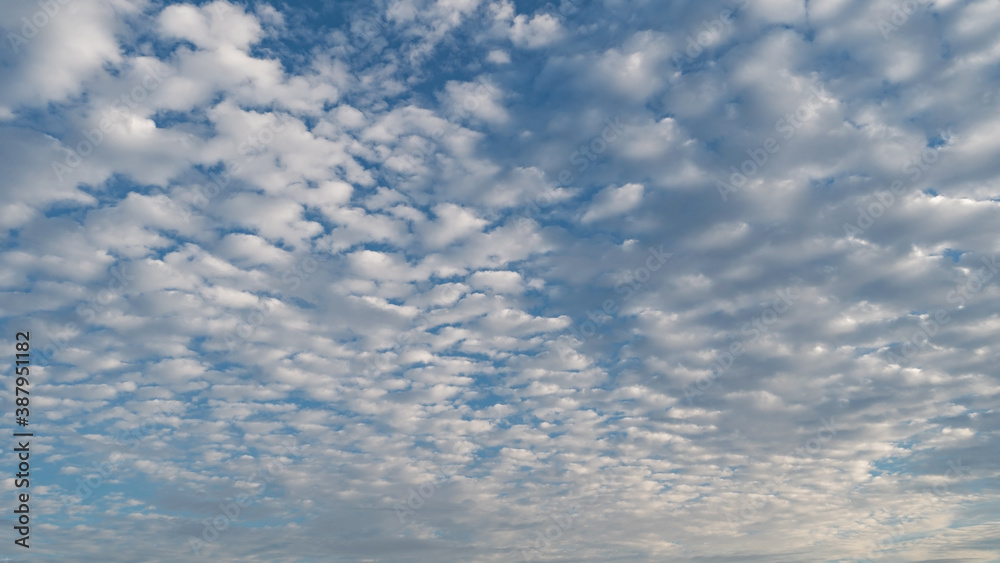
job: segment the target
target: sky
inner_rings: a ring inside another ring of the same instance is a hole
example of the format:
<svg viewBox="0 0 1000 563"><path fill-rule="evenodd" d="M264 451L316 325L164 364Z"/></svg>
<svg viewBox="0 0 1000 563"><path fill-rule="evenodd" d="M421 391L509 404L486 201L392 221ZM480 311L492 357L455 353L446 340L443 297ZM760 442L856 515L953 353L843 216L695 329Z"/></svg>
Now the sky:
<svg viewBox="0 0 1000 563"><path fill-rule="evenodd" d="M0 489L4 561L429 562L1000 562L1000 375L1000 237L1000 0L557 0L394 0L275 3L178 3L155 0L0 0L0 324L11 362L0 397L4 429L31 432L30 487L16 486L15 437L5 438ZM30 426L15 425L15 333L30 332ZM30 549L17 545L16 494L30 492Z"/></svg>

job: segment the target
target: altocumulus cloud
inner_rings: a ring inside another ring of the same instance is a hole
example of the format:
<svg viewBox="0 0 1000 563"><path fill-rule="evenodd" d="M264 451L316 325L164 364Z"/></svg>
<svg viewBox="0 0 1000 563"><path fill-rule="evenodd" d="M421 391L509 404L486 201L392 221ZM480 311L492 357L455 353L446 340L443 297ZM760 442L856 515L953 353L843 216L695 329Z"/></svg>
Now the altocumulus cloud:
<svg viewBox="0 0 1000 563"><path fill-rule="evenodd" d="M0 9L0 250L3 332L30 331L36 355L31 374L33 445L31 558L103 562L206 560L221 561L997 561L998 491L998 227L1000 7L995 0L943 1L514 2L502 0L269 3L41 0ZM14 473L2 475L4 554L29 557L12 544Z"/></svg>

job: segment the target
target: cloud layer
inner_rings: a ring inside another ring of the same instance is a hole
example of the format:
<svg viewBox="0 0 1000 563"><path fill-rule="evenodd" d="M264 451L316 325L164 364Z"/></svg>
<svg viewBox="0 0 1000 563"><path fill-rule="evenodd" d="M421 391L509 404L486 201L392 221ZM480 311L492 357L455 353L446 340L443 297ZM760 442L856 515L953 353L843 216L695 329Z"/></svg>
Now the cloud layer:
<svg viewBox="0 0 1000 563"><path fill-rule="evenodd" d="M837 561L994 561L999 558L997 477L1000 256L998 233L1000 2L976 1L737 0L729 2L410 0L282 5L108 0L25 5L4 11L0 106L2 316L6 334L31 330L34 443L32 554L81 561ZM3 476L4 497L14 497L14 479ZM0 407L14 418L10 393Z"/></svg>

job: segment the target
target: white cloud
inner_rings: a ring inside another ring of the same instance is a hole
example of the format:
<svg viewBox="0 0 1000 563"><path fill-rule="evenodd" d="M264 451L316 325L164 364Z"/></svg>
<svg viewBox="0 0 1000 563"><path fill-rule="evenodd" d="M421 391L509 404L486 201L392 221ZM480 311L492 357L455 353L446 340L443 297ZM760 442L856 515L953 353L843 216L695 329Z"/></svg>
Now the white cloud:
<svg viewBox="0 0 1000 563"><path fill-rule="evenodd" d="M188 4L176 4L165 7L159 16L159 24L166 35L188 40L200 48L214 50L230 47L243 51L261 38L262 30L257 18L245 12L240 8L223 0L219 0L199 7Z"/></svg>
<svg viewBox="0 0 1000 563"><path fill-rule="evenodd" d="M641 184L630 183L619 187L611 186L605 188L595 196L590 206L580 219L584 223L589 223L617 216L629 212L640 204L643 198L644 188Z"/></svg>
<svg viewBox="0 0 1000 563"><path fill-rule="evenodd" d="M543 47L559 40L563 36L563 31L558 19L549 14L541 14L535 15L530 18L522 13L513 18L510 34L511 40L515 45L532 49Z"/></svg>
<svg viewBox="0 0 1000 563"><path fill-rule="evenodd" d="M215 561L309 557L318 550L354 560L496 560L530 554L537 560L784 560L880 557L884 559L994 561L995 376L1000 266L995 263L997 196L994 1L924 3L886 38L877 26L894 2L734 2L716 7L649 2L557 3L527 14L508 1L399 0L370 6L256 7L115 2L68 5L18 51L2 51L0 230L6 325L32 333L32 423L48 429L36 452L66 470L33 482L32 508L52 541L34 546L44 557L90 561L174 560L189 557L192 538ZM242 491L253 502L210 542L204 529ZM732 20L696 55L683 51L723 10L733 8ZM0 15L8 32L38 8L26 5ZM58 179L52 165L76 150L88 153ZM89 495L74 481L112 466ZM93 530L116 529L114 550ZM91 132L112 116L118 121L98 139ZM555 539L544 537L556 522L570 522ZM13 415L11 398L0 395L0 411ZM270 465L272 481L254 477Z"/></svg>

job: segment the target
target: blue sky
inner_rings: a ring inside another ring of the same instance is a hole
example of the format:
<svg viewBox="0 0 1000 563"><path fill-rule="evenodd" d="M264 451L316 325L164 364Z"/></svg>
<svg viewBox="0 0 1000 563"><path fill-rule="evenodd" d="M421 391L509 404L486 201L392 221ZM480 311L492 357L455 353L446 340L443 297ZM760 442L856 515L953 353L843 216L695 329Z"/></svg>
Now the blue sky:
<svg viewBox="0 0 1000 563"><path fill-rule="evenodd" d="M32 332L33 521L30 556L5 539L0 555L23 561L402 561L999 562L997 337L1000 332L998 240L1000 1L735 0L726 2L431 0L267 4L68 0L65 4L7 3L0 15L1 292L3 333ZM4 391L0 412L13 425L12 393ZM14 498L13 475L3 475L3 497Z"/></svg>

